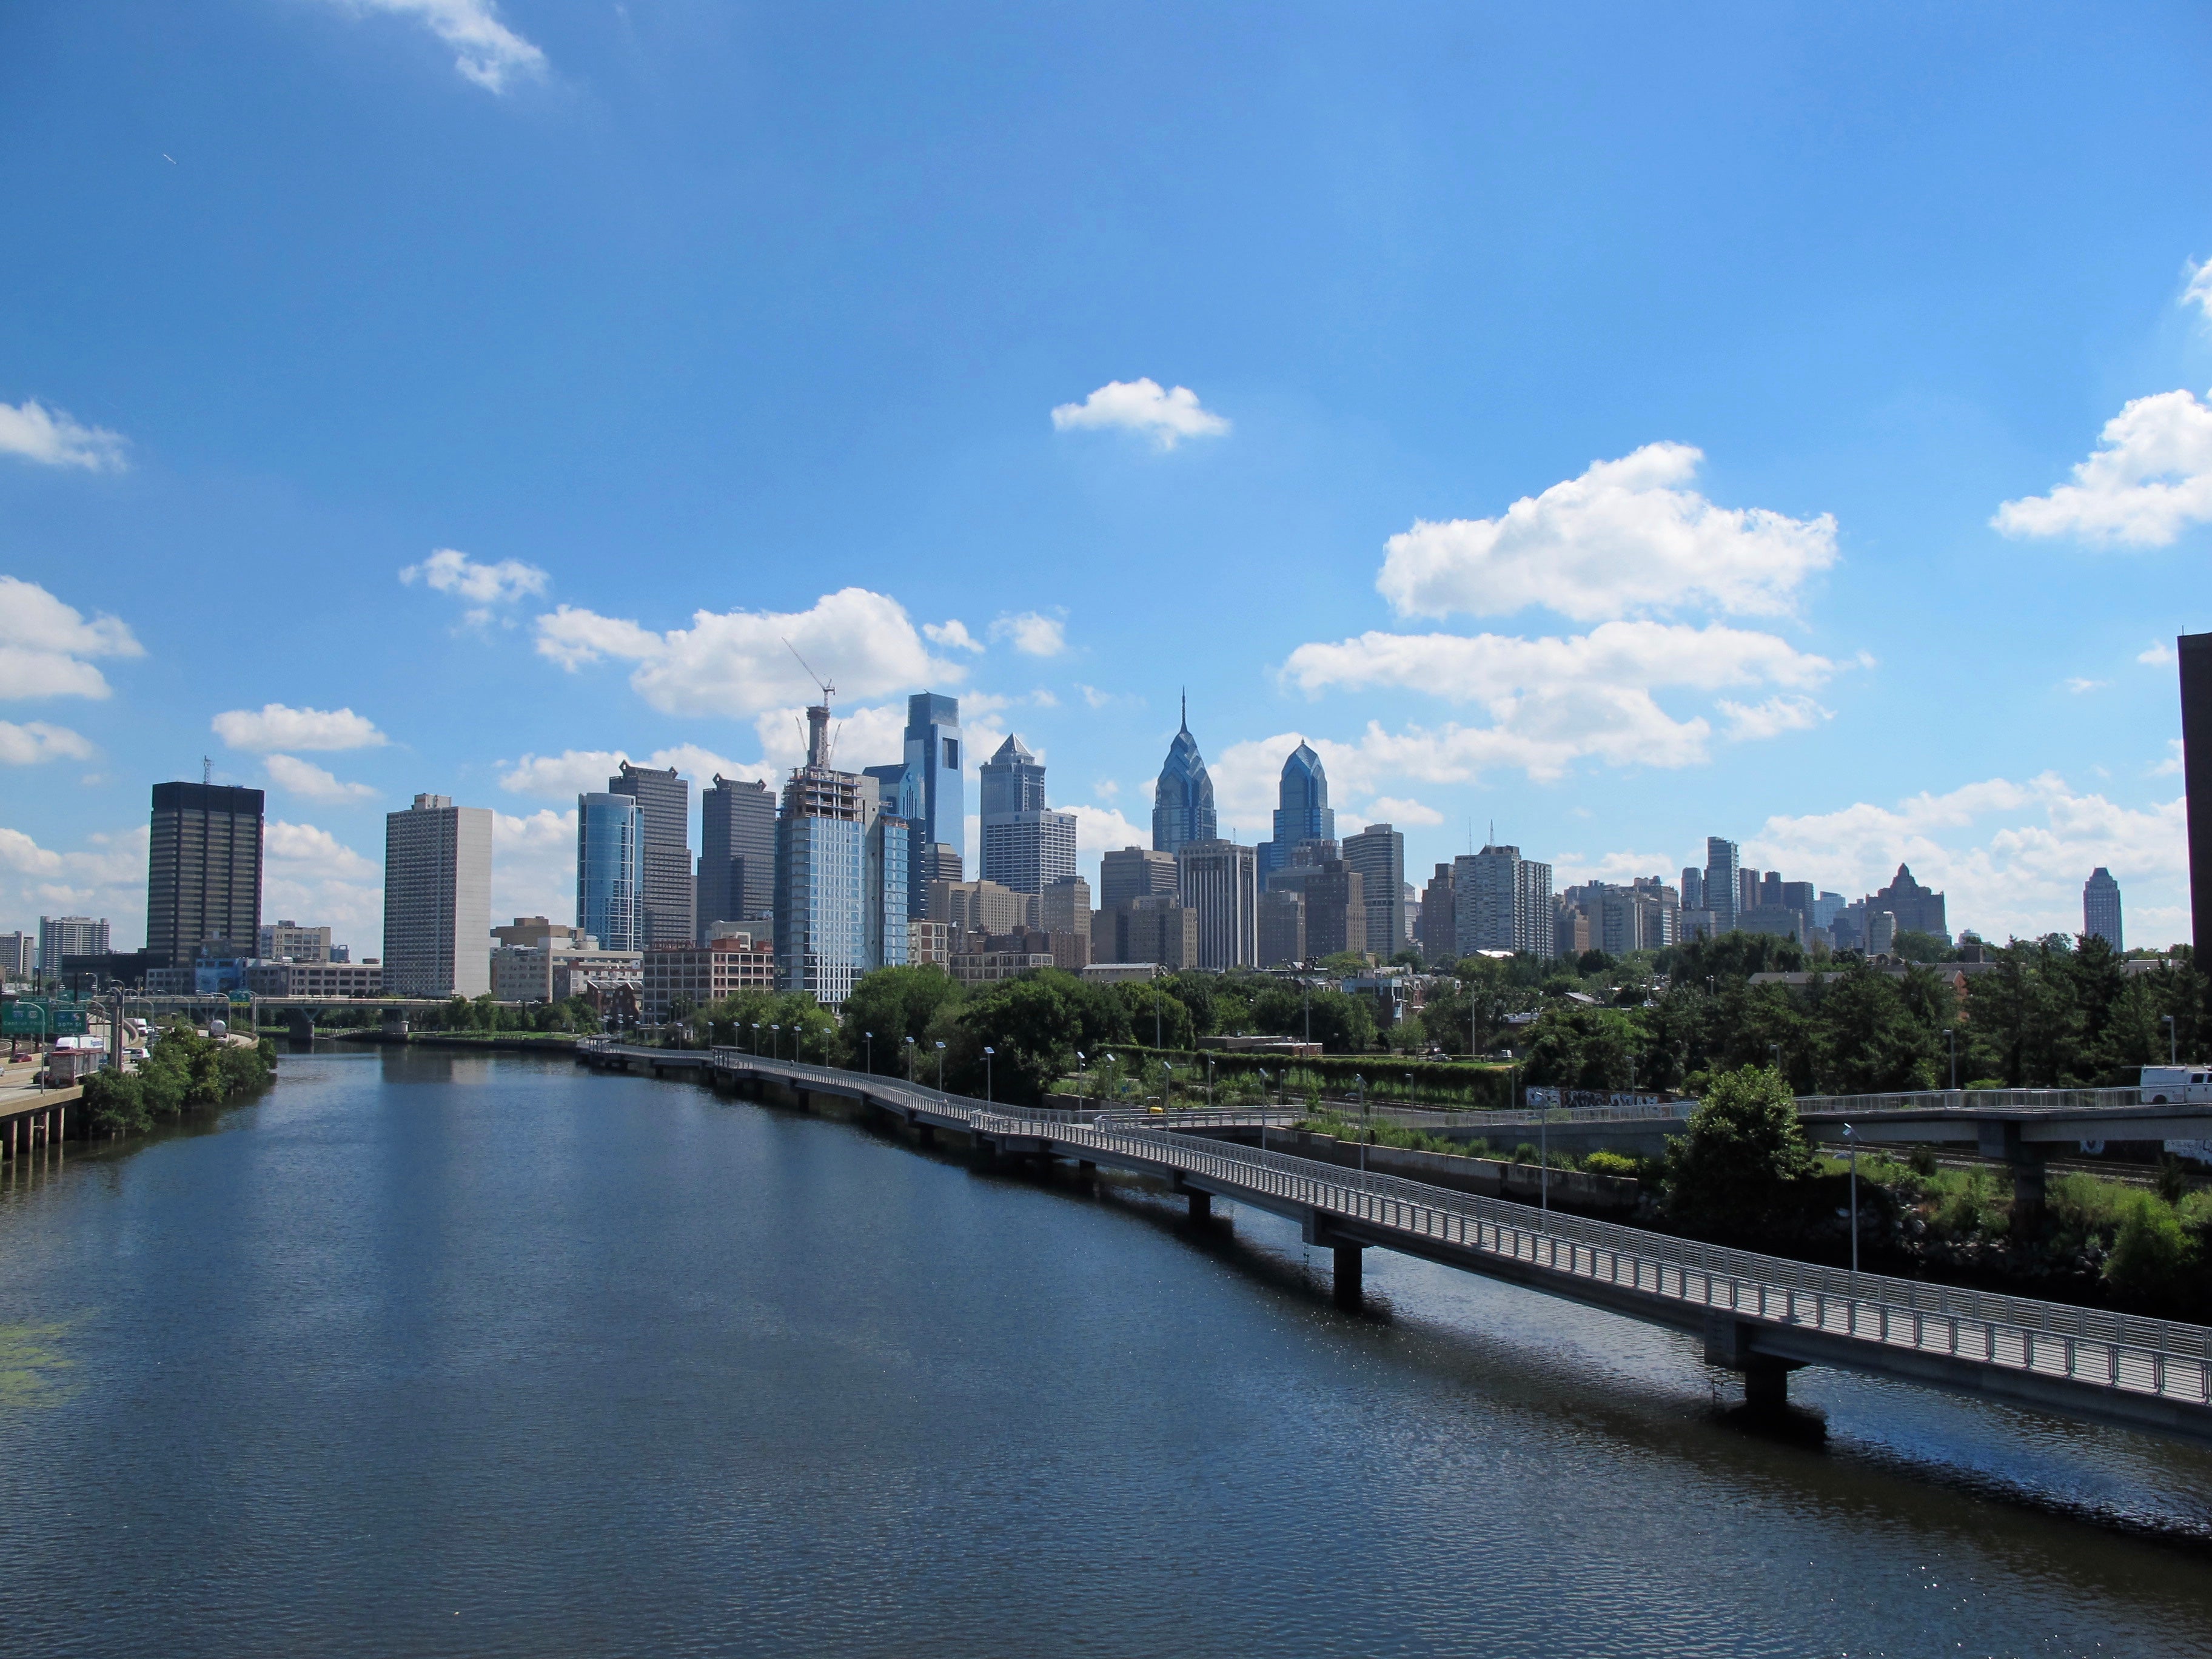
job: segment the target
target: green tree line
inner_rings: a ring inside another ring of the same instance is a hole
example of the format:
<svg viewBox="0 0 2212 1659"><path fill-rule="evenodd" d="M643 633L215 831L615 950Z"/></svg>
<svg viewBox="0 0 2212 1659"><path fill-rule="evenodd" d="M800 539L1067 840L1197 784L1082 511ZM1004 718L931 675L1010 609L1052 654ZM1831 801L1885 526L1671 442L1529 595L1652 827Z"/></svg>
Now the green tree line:
<svg viewBox="0 0 2212 1659"><path fill-rule="evenodd" d="M276 1054L273 1042L265 1036L249 1048L202 1037L181 1021L157 1034L147 1056L132 1073L104 1068L85 1079L84 1098L93 1127L114 1133L143 1132L158 1120L176 1118L188 1109L220 1104L264 1087L274 1077Z"/></svg>

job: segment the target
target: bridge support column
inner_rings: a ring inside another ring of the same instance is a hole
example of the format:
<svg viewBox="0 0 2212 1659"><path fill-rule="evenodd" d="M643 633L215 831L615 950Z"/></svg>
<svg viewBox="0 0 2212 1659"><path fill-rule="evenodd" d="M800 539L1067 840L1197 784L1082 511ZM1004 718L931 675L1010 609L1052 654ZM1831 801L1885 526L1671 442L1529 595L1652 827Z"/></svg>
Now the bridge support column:
<svg viewBox="0 0 2212 1659"><path fill-rule="evenodd" d="M936 1127L925 1121L915 1125L918 1144L925 1147L933 1147L936 1144Z"/></svg>
<svg viewBox="0 0 2212 1659"><path fill-rule="evenodd" d="M2045 1210L2046 1177L2041 1146L2022 1140L2018 1121L1984 1122L1978 1126L1978 1149L1983 1156L2003 1160L2011 1170L2013 1180L2012 1231L2017 1237L2031 1236L2041 1230Z"/></svg>
<svg viewBox="0 0 2212 1659"><path fill-rule="evenodd" d="M1362 1304L1364 1298L1364 1245L1339 1243L1334 1247L1334 1299L1339 1307L1357 1308Z"/></svg>
<svg viewBox="0 0 2212 1659"><path fill-rule="evenodd" d="M1189 1219L1195 1221L1211 1218L1212 1194L1206 1191L1192 1188L1188 1192Z"/></svg>
<svg viewBox="0 0 2212 1659"><path fill-rule="evenodd" d="M1788 1372L1799 1368L1798 1363L1753 1352L1750 1346L1756 1328L1726 1310L1717 1310L1708 1314L1704 1342L1705 1363L1736 1371L1743 1377L1746 1407L1755 1413L1778 1412L1788 1405Z"/></svg>

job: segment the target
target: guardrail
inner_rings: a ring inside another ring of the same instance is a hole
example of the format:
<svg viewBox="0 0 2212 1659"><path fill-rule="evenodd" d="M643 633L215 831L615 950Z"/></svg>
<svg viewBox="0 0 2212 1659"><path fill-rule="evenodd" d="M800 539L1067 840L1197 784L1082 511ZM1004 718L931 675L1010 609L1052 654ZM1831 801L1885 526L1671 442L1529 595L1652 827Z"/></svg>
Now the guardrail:
<svg viewBox="0 0 2212 1659"><path fill-rule="evenodd" d="M1799 1114L1839 1115L1893 1111L1978 1111L2027 1109L2057 1112L2103 1110L2141 1107L2145 1091L2139 1085L2123 1087L2082 1089L1954 1090L1797 1097Z"/></svg>
<svg viewBox="0 0 2212 1659"><path fill-rule="evenodd" d="M2212 1406L2212 1329L2190 1324L1816 1266L1550 1211L1534 1218L1527 1206L1246 1146L1172 1133L1164 1119L1113 1114L1085 1122L1081 1114L992 1105L886 1078L714 1050L714 1061L864 1087L963 1121L981 1133L1033 1135L1144 1166L1187 1174L1411 1238L1426 1239L1657 1299L1931 1355L2198 1407Z"/></svg>

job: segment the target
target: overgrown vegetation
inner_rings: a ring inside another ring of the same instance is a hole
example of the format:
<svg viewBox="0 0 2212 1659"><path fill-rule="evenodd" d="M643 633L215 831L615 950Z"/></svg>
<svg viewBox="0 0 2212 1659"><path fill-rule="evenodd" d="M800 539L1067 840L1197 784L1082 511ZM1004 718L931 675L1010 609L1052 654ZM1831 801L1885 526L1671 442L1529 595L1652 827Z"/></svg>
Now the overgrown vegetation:
<svg viewBox="0 0 2212 1659"><path fill-rule="evenodd" d="M422 1031L593 1034L602 1030L600 1018L586 1000L574 997L563 1002L522 1006L500 1006L487 994L472 1000L456 996L439 1006L409 1011L410 1029ZM370 1024L377 1017L370 1011Z"/></svg>
<svg viewBox="0 0 2212 1659"><path fill-rule="evenodd" d="M218 1105L263 1088L274 1078L276 1052L272 1040L264 1037L250 1048L203 1037L180 1021L156 1035L146 1060L130 1073L107 1069L94 1073L84 1083L84 1098L92 1125L112 1134L143 1132L160 1120L175 1118L190 1109Z"/></svg>

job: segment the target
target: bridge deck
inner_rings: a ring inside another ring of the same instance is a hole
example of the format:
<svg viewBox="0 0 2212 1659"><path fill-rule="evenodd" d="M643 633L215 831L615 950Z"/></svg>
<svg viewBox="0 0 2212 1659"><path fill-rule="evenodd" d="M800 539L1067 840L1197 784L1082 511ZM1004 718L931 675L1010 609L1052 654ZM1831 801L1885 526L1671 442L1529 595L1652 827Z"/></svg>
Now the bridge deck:
<svg viewBox="0 0 2212 1659"><path fill-rule="evenodd" d="M1164 1178L1177 1189L1216 1194L1297 1219L1308 1243L1346 1249L1387 1248L1698 1334L1721 1364L1825 1364L1929 1384L2115 1424L2212 1443L2212 1331L2203 1327L1840 1270L1740 1251L1187 1134L1125 1114L1028 1111L945 1095L899 1080L715 1049L707 1058L713 1073L860 1101L912 1122L957 1130L1003 1150L1107 1164ZM578 1057L596 1063L668 1063L675 1054L598 1042L580 1047Z"/></svg>

